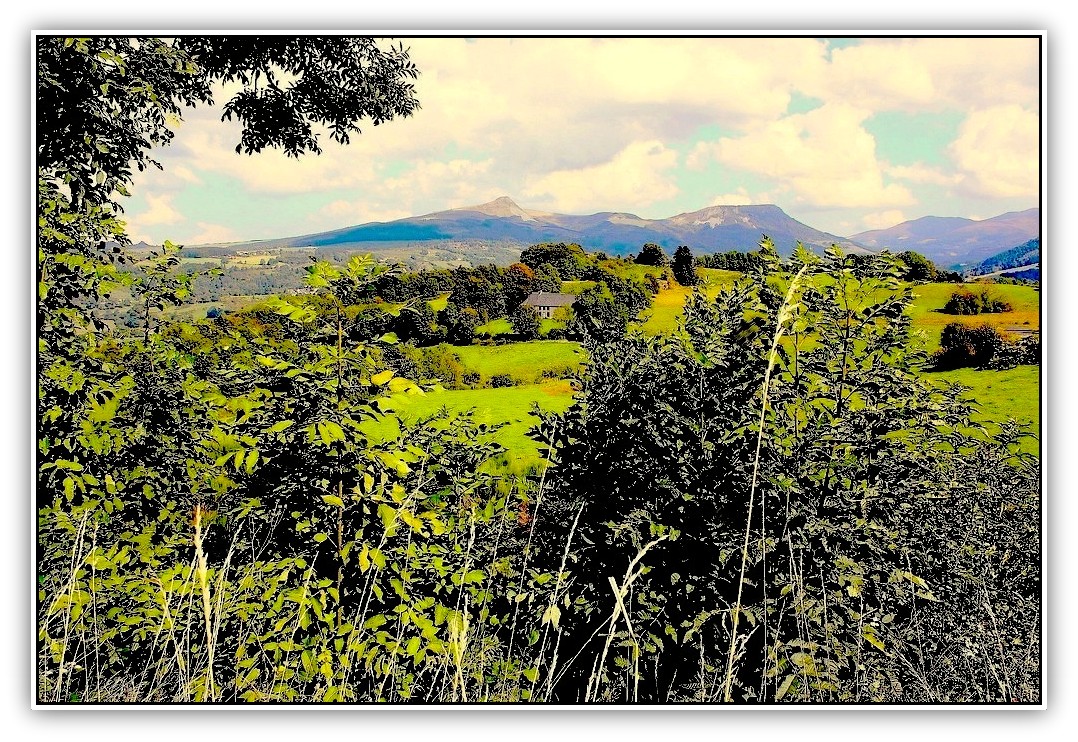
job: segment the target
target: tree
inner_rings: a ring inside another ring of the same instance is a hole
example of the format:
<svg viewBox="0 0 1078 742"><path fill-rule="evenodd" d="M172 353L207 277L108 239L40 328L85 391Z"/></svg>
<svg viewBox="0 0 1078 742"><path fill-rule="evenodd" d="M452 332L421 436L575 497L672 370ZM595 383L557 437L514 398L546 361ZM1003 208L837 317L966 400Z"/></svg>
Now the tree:
<svg viewBox="0 0 1078 742"><path fill-rule="evenodd" d="M538 338L540 330L540 319L538 314L533 307L521 304L517 307L510 317L510 321L512 325L514 333L528 340Z"/></svg>
<svg viewBox="0 0 1078 742"><path fill-rule="evenodd" d="M580 245L575 243L542 243L530 247L521 252L520 262L537 271L541 265L548 263L556 269L561 280L579 280L589 262L588 256Z"/></svg>
<svg viewBox="0 0 1078 742"><path fill-rule="evenodd" d="M130 243L119 217L134 171L160 165L151 157L151 148L168 144L174 136L171 126L185 108L212 101L212 85L223 82L238 83L240 91L224 105L224 118L234 118L242 125L238 150L250 153L277 146L291 156L321 151L313 126L325 124L334 140L346 143L364 120L376 125L398 116L409 116L418 106L411 81L418 75L405 50L361 38L264 36L151 38L41 36L36 41L36 148L38 216L38 402L44 425L40 433L53 443L40 455L43 466L53 461L92 458L79 441L85 414L105 398L123 398L128 380L115 356L142 351L130 345L117 352L115 339L98 333L102 323L94 316L94 305L121 285L130 285L145 308L161 302L163 281L141 281L120 269L129 260L122 249ZM147 322L142 345L153 340ZM48 500L50 490L42 480L41 495ZM74 377L77 386L62 380Z"/></svg>
<svg viewBox="0 0 1078 742"><path fill-rule="evenodd" d="M692 286L697 284L698 278L695 271L696 263L691 250L688 246L682 245L677 248L675 252L672 267L673 274L676 281L683 286Z"/></svg>
<svg viewBox="0 0 1078 742"><path fill-rule="evenodd" d="M448 301L444 310L438 314L438 324L444 326L446 330L446 339L451 343L457 345L468 345L474 340L476 328L483 323L477 310L471 307L460 307L452 301Z"/></svg>
<svg viewBox="0 0 1078 742"><path fill-rule="evenodd" d="M562 279L556 268L549 263L541 263L535 270L535 281L532 287L534 291L552 292L556 293L561 291L562 283Z"/></svg>
<svg viewBox="0 0 1078 742"><path fill-rule="evenodd" d="M902 262L906 268L903 275L903 279L909 281L935 281L937 277L937 269L933 261L921 254L914 251L904 251L897 256Z"/></svg>
<svg viewBox="0 0 1078 742"><path fill-rule="evenodd" d="M605 281L582 292L572 308L573 315L567 327L568 334L598 342L610 342L626 335L630 318L629 312L625 305L619 302Z"/></svg>
<svg viewBox="0 0 1078 742"><path fill-rule="evenodd" d="M505 292L505 308L510 311L520 305L534 289L536 275L532 268L522 263L514 263L505 270L503 281Z"/></svg>
<svg viewBox="0 0 1078 742"><path fill-rule="evenodd" d="M36 48L36 156L39 204L39 272L43 274L42 308L48 309L111 289L118 278L107 267L123 260L122 251L105 248L110 243L127 244L118 197L127 196L133 172L160 165L151 157L151 148L171 143L174 123L185 108L212 102L214 84L237 83L240 89L224 106L223 119L236 119L242 126L237 152L255 153L267 148L280 148L290 156L322 151L315 126L326 126L332 139L345 144L365 120L375 126L399 116L410 116L418 106L411 81L419 74L403 47L383 46L367 38L264 36L154 38L150 37L38 37ZM79 267L53 257L59 254L83 256ZM84 269L87 258L103 266L96 273ZM47 331L56 316L46 316L40 328Z"/></svg>
<svg viewBox="0 0 1078 742"><path fill-rule="evenodd" d="M636 256L635 261L637 264L654 266L667 266L670 262L662 247L654 243L647 243L643 245L640 253Z"/></svg>
<svg viewBox="0 0 1078 742"><path fill-rule="evenodd" d="M374 125L412 114L418 106L411 81L419 74L403 47L381 46L371 38L254 35L225 37L180 36L174 39L110 37L66 38L41 36L37 41L37 165L43 176L66 179L76 202L110 203L113 192L128 185L133 167L142 170L158 164L150 157L149 148L169 143L175 135L167 123L186 107L213 102L212 86L217 83L239 83L240 90L224 105L223 119L236 119L242 126L237 152L255 153L271 147L281 148L290 156L322 151L313 127L324 124L333 140L346 144L364 120Z"/></svg>

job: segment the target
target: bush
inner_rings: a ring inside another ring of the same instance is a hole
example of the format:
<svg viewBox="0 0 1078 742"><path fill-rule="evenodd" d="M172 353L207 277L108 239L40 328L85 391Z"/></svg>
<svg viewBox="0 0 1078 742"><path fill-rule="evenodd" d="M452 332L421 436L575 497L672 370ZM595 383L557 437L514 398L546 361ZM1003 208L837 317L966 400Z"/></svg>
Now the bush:
<svg viewBox="0 0 1078 742"><path fill-rule="evenodd" d="M684 338L631 336L593 345L573 408L547 418L536 439L549 442L558 459L547 473L543 508L554 536L542 540L549 570L569 569L582 600L559 609L559 656L582 657L559 674L552 699L561 702L585 700L699 700L829 702L923 700L1003 701L1038 697L1038 476L1035 466L1015 460L1009 432L990 445L968 434L971 409L952 391L936 386L915 370L921 357L909 347L907 309L912 293L889 267L881 279L859 279L854 261L829 253L815 271L829 279L823 286L808 278L785 298L765 283L747 277L711 301L697 293L686 306ZM847 296L869 297L856 310L886 321L853 323ZM987 660L1005 668L1007 687L976 672ZM799 322L815 328L818 338L776 338ZM971 344L989 334L973 329Z"/></svg>
<svg viewBox="0 0 1078 742"><path fill-rule="evenodd" d="M459 356L448 344L440 344L422 349L420 371L423 378L439 379L448 388L461 388L465 372L465 368Z"/></svg>
<svg viewBox="0 0 1078 742"><path fill-rule="evenodd" d="M988 367L994 370L1004 370L1016 367L1020 365L1040 365L1041 353L1040 337L1035 335L1023 338L1013 343L1004 343L989 362Z"/></svg>
<svg viewBox="0 0 1078 742"><path fill-rule="evenodd" d="M978 294L968 290L960 290L953 293L943 309L944 313L960 315L974 315L988 313L998 313L1012 311L1013 307L1004 300L989 296L986 289L982 289Z"/></svg>
<svg viewBox="0 0 1078 742"><path fill-rule="evenodd" d="M496 374L490 378L489 384L493 388L502 388L516 385L514 379L508 374Z"/></svg>
<svg viewBox="0 0 1078 742"><path fill-rule="evenodd" d="M951 323L945 326L941 335L940 349L933 358L935 367L940 370L967 367L986 368L994 357L1007 344L1003 335L995 328L987 324L972 327L959 323Z"/></svg>

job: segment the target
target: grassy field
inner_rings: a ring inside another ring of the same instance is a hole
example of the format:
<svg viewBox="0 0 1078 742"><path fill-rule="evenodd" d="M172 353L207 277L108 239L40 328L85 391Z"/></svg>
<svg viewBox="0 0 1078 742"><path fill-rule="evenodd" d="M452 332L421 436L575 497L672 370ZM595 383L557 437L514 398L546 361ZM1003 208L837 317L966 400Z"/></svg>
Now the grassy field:
<svg viewBox="0 0 1078 742"><path fill-rule="evenodd" d="M915 328L923 331L929 352L938 349L941 332L946 325L955 322L970 325L980 325L986 323L1004 331L1012 327L1039 329L1040 291L1030 286L989 284L985 285L967 284L963 286L976 292L985 287L989 296L1003 299L1012 305L1013 311L1009 312L963 316L947 314L940 311L954 292L959 289L959 285L948 283L930 283L915 287L916 297L909 310Z"/></svg>
<svg viewBox="0 0 1078 742"><path fill-rule="evenodd" d="M650 335L658 335L674 331L682 314L686 300L692 293L693 289L674 284L668 289L661 290L654 298L653 305L641 327L644 333ZM741 274L735 272L713 269L700 269L702 281L700 287L709 297L714 297L722 287L731 285Z"/></svg>
<svg viewBox="0 0 1078 742"><path fill-rule="evenodd" d="M561 292L575 295L579 295L589 288L595 287L596 283L595 281L562 281Z"/></svg>
<svg viewBox="0 0 1078 742"><path fill-rule="evenodd" d="M1012 418L1023 423L1030 423L1032 434L1040 436L1040 368L1035 366L1021 366L1016 368L1002 371L963 369L944 372L928 372L925 376L932 380L960 384L971 389L965 395L978 403L979 411L974 417L979 422L988 424L1002 422ZM1030 453L1038 453L1038 441L1026 440L1021 449Z"/></svg>
<svg viewBox="0 0 1078 742"><path fill-rule="evenodd" d="M457 416L466 411L474 408L474 419L477 423L502 426L490 435L490 440L503 446L507 450L487 463L488 469L515 475L531 473L543 464L536 442L527 436L527 432L539 421L531 412L535 405L546 411L561 412L568 408L572 401L572 391L568 381L556 380L537 384L495 389L457 390L436 391L421 395L400 395L393 398L391 407L406 424L432 415L444 409L452 416ZM395 420L385 419L371 424L373 432L386 436L394 435L399 429Z"/></svg>
<svg viewBox="0 0 1078 742"><path fill-rule="evenodd" d="M644 281L648 275L660 276L668 269L663 267L631 263L626 263L614 260L600 261L600 266L612 272L619 277L640 281Z"/></svg>
<svg viewBox="0 0 1078 742"><path fill-rule="evenodd" d="M971 389L966 396L977 401L980 409L975 418L984 423L1001 422L1009 418L1031 424L1033 433L1039 436L1040 426L1039 387L1041 375L1037 367L1026 366L1006 371L964 369L946 372L927 372L925 376L934 380L961 384ZM1006 299L1015 311L1001 314L959 317L939 312L957 286L953 284L925 284L917 288L915 300L909 310L915 329L923 332L929 351L938 348L940 332L947 323L955 321L976 324L986 321L998 327L1039 327L1039 292L1028 286L993 285L989 289L990 294ZM467 366L488 374L507 373L512 376L536 364L554 364L568 360L565 348L571 344L525 343L491 348L459 348ZM658 334L675 330L690 290L676 285L659 293L642 328L647 334ZM491 389L474 398L477 404L492 405L483 412L494 416L491 420L498 419L497 414L513 415L520 412L510 403L519 393L518 389ZM730 271L705 270L704 292L713 297L722 286L731 284L739 275ZM1035 454L1039 448L1036 440L1028 440L1022 449ZM566 386L561 404L568 406L571 392Z"/></svg>
<svg viewBox="0 0 1078 742"><path fill-rule="evenodd" d="M476 334L486 335L491 337L508 334L512 334L513 330L512 325L508 319L504 318L498 318L490 321L476 327Z"/></svg>
<svg viewBox="0 0 1078 742"><path fill-rule="evenodd" d="M477 422L506 425L492 438L508 450L492 466L510 473L522 473L541 462L535 444L524 434L536 422L530 411L534 402L548 410L565 410L572 402L572 391L567 381L547 379L579 368L583 360L578 344L564 341L536 341L495 346L472 345L454 348L467 370L478 372L484 382L497 375L509 375L517 386L507 388L445 391L400 399L396 408L408 420L431 414L443 406L457 414L474 406ZM1039 368L1028 366L1006 371L981 371L970 369L925 374L931 379L962 384L972 389L967 395L979 403L978 419L984 423L999 422L1011 418L1031 424L1034 434L1040 434ZM916 298L909 311L915 329L923 332L928 351L938 348L941 329L951 321L972 324L989 323L997 327L1039 327L1039 291L1029 286L989 285L989 294L1007 300L1014 308L1013 312L960 317L939 312L957 286L953 284L927 284L916 287ZM647 335L674 331L691 289L675 285L660 292L640 326ZM211 306L235 310L254 304L265 297L224 297L216 302L188 305L173 313L174 318L200 319ZM723 286L732 284L739 273L704 269L702 289L711 297ZM512 333L510 322L501 318L481 326L480 331L490 335ZM1036 454L1037 440L1027 442L1023 449ZM436 310L444 306L444 296L430 302ZM581 289L584 282L566 285L565 290ZM625 266L651 272L646 266Z"/></svg>
<svg viewBox="0 0 1078 742"><path fill-rule="evenodd" d="M531 384L543 381L545 372L547 377L563 375L580 367L582 359L579 350L580 346L576 342L540 340L530 342L491 346L472 345L455 347L454 351L468 370L478 372L485 381L496 375L509 375L517 384Z"/></svg>

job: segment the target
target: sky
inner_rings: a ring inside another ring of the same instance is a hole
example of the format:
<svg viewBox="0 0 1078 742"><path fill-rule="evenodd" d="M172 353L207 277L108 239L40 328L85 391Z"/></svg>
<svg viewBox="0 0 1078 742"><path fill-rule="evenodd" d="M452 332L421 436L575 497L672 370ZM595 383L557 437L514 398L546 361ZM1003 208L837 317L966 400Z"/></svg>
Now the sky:
<svg viewBox="0 0 1078 742"><path fill-rule="evenodd" d="M401 38L420 71L415 90L421 107L412 117L367 127L345 147L322 137L324 154L294 160L272 150L253 156L235 154L238 126L220 120L220 105L187 110L171 145L154 152L164 169L139 175L125 207L129 234L136 240L190 244L293 236L478 204L506 194L525 208L576 214L623 210L645 218L662 218L715 205L774 203L805 224L843 237L929 215L982 219L1039 205L1040 53L1038 38L804 38Z"/></svg>

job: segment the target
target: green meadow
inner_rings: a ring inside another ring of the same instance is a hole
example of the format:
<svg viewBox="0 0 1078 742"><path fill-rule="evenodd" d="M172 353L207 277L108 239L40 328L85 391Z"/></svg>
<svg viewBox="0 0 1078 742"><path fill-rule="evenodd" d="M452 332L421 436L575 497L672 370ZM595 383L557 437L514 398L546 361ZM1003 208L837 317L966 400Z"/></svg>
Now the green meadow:
<svg viewBox="0 0 1078 742"><path fill-rule="evenodd" d="M930 283L915 287L915 298L909 310L915 328L923 332L929 352L938 349L941 334L944 327L953 322L969 325L988 324L1004 332L1011 328L1040 329L1040 291L1033 286L997 284L966 284L960 287L977 292L984 288L990 297L1000 298L1012 305L1013 311L978 315L958 316L944 313L940 311L954 292L959 289L959 285L948 283Z"/></svg>
<svg viewBox="0 0 1078 742"><path fill-rule="evenodd" d="M508 376L517 384L535 384L547 379L564 377L580 368L582 357L578 343L567 341L538 340L527 342L498 345L480 345L458 346L453 349L467 370L479 373L484 381L500 375Z"/></svg>
<svg viewBox="0 0 1078 742"><path fill-rule="evenodd" d="M520 475L531 473L543 465L537 442L528 437L527 433L539 420L531 413L535 407L550 412L563 412L572 403L572 390L567 380L551 380L543 383L492 389L458 390L437 390L421 394L402 394L394 396L389 406L406 425L443 412L449 415L442 425L452 425L452 420L473 409L474 422L497 428L489 434L489 439L507 449L487 463L488 470ZM395 419L385 418L375 423L371 423L371 432L376 435L391 436L400 431Z"/></svg>

